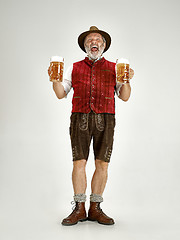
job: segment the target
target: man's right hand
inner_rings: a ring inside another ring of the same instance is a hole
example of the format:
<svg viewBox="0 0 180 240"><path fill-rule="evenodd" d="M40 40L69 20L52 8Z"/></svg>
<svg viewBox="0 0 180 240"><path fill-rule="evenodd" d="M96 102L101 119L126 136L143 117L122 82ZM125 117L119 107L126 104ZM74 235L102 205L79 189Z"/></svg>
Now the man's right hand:
<svg viewBox="0 0 180 240"><path fill-rule="evenodd" d="M51 66L49 66L48 70L48 74L50 77L51 70Z"/></svg>

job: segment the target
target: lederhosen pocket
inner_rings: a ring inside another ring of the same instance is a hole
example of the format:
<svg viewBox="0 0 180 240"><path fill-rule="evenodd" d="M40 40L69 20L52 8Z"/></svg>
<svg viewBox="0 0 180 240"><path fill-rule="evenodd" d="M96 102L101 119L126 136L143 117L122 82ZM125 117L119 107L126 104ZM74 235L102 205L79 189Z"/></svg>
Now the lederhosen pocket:
<svg viewBox="0 0 180 240"><path fill-rule="evenodd" d="M95 114L95 118L96 128L100 131L104 131L105 125L104 114Z"/></svg>
<svg viewBox="0 0 180 240"><path fill-rule="evenodd" d="M88 122L89 114L83 113L80 114L79 122L79 126L80 130L84 131L88 129Z"/></svg>

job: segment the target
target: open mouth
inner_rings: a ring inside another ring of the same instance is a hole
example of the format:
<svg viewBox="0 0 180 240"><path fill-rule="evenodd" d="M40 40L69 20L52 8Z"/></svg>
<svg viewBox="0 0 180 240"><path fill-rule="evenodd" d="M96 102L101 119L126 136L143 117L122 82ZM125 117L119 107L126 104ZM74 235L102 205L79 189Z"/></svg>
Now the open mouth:
<svg viewBox="0 0 180 240"><path fill-rule="evenodd" d="M92 52L97 52L98 51L98 47L96 46L92 46L91 49Z"/></svg>

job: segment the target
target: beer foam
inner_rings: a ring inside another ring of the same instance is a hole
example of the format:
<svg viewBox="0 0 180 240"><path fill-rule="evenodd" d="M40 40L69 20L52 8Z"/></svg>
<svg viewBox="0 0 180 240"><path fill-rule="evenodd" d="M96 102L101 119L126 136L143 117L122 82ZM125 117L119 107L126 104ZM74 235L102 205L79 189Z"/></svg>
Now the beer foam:
<svg viewBox="0 0 180 240"><path fill-rule="evenodd" d="M118 59L117 59L116 63L122 63L129 64L129 63L128 59L122 58Z"/></svg>
<svg viewBox="0 0 180 240"><path fill-rule="evenodd" d="M60 56L53 56L50 58L50 62L64 62L64 58Z"/></svg>

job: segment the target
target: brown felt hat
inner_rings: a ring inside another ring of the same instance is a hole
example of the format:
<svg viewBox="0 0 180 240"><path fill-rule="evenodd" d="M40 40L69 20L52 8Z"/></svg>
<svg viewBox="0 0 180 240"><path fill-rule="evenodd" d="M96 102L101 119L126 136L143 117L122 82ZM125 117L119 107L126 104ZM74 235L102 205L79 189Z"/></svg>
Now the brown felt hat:
<svg viewBox="0 0 180 240"><path fill-rule="evenodd" d="M106 46L104 50L105 53L109 48L111 43L111 38L109 34L101 30L100 30L95 26L91 26L89 30L90 31L83 32L83 33L79 35L78 39L78 43L81 49L85 52L86 52L84 45L84 41L87 35L91 33L98 33L100 34L105 38L106 42Z"/></svg>

